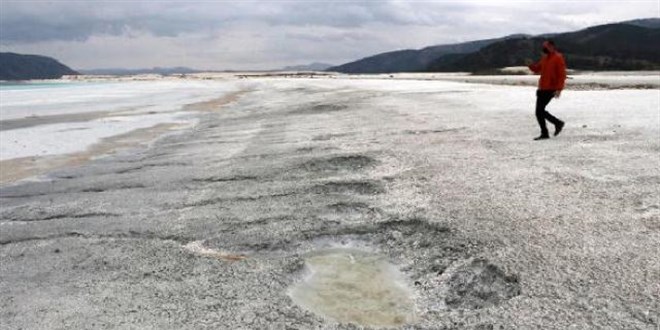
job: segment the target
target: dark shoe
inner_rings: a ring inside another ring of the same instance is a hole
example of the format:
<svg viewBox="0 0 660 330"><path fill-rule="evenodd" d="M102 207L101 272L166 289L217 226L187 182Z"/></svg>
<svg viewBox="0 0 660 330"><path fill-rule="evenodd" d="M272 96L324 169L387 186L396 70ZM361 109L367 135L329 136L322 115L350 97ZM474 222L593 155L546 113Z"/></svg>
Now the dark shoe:
<svg viewBox="0 0 660 330"><path fill-rule="evenodd" d="M542 135L540 136L535 138L532 140L537 140L535 141L549 139L549 136L547 135Z"/></svg>
<svg viewBox="0 0 660 330"><path fill-rule="evenodd" d="M557 136L562 130L565 124L564 122L561 122L555 126L555 129L554 136Z"/></svg>

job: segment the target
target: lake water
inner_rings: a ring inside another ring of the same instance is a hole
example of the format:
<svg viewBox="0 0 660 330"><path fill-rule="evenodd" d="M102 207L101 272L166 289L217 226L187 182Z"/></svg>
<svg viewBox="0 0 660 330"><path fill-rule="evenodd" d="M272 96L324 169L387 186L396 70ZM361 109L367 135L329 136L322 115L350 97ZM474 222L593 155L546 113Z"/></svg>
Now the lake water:
<svg viewBox="0 0 660 330"><path fill-rule="evenodd" d="M414 306L410 290L407 286L403 274L382 256L355 249L338 248L315 252L306 259L309 274L291 289L290 296L297 304L317 314L340 322L374 326L398 326L414 321Z"/></svg>

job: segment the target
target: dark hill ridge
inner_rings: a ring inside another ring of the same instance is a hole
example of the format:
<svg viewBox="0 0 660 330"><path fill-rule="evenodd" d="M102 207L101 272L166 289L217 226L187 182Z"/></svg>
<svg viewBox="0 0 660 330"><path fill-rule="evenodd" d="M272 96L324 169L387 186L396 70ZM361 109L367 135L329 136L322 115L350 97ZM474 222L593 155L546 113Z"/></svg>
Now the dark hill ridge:
<svg viewBox="0 0 660 330"><path fill-rule="evenodd" d="M513 35L502 38L480 40L454 44L432 46L420 49L410 49L388 52L379 54L341 65L328 68L327 71L346 73L382 73L405 72L414 72L425 71L434 60L443 55L450 54L461 54L474 52L490 44L511 38L523 37L525 35Z"/></svg>
<svg viewBox="0 0 660 330"><path fill-rule="evenodd" d="M638 19L622 22L619 23L624 23L637 26L649 28L660 28L660 18L647 18L643 19Z"/></svg>
<svg viewBox="0 0 660 330"><path fill-rule="evenodd" d="M541 40L550 37L556 40L567 57L570 68L597 70L654 70L659 68L660 52L655 45L660 44L657 31L660 27L660 18L645 18L597 26L569 33L548 33L536 36L520 35L455 44L432 46L417 50L409 49L382 53L338 66L332 67L327 70L345 73L379 73L445 71L490 71L507 66L520 66L526 58L538 58Z"/></svg>
<svg viewBox="0 0 660 330"><path fill-rule="evenodd" d="M64 75L77 75L78 73L65 65L50 57L35 55L25 55L13 53L0 53L0 80L19 80L42 79L56 79L60 78Z"/></svg>
<svg viewBox="0 0 660 330"><path fill-rule="evenodd" d="M286 66L281 69L275 71L323 71L333 66L332 64L323 63L319 62L314 62L309 64L303 65L298 65Z"/></svg>
<svg viewBox="0 0 660 330"><path fill-rule="evenodd" d="M593 70L653 70L660 69L660 28L647 28L637 25L617 23L597 26L574 32L557 34L552 37L566 58L568 64L572 69ZM510 66L522 66L526 58L537 59L540 55L540 50L544 37L534 37L532 38L520 38L505 40L491 44L475 52L461 56L442 56L438 58L429 65L427 70L432 72L443 71L461 71L474 72L485 71Z"/></svg>

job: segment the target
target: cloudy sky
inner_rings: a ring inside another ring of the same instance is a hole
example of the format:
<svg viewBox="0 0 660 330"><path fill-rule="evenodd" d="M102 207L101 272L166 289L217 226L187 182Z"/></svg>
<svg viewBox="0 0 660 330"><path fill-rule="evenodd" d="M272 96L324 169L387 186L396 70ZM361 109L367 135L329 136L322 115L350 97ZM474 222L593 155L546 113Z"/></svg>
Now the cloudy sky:
<svg viewBox="0 0 660 330"><path fill-rule="evenodd" d="M76 69L105 68L140 68L158 66L185 66L202 69L269 69L315 61L339 64L380 52L501 36L516 33L534 34L575 30L597 24L640 18L660 17L660 0L611 1L581 0L565 1L497 1L493 0L471 1L321 1L315 0L281 1L226 1L214 0L194 1L64 0L60 1L0 0L0 50L52 56Z"/></svg>

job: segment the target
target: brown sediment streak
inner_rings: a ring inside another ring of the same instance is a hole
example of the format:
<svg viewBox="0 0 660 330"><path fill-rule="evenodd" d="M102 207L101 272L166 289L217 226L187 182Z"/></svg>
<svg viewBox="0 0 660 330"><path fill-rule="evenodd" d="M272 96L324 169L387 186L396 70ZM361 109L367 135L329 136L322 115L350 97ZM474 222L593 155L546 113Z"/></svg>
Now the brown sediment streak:
<svg viewBox="0 0 660 330"><path fill-rule="evenodd" d="M97 112L91 112L81 113L35 116L4 120L0 120L0 131L25 128L42 125L49 124L65 123L84 122L106 117L112 116L114 113L110 111L101 111Z"/></svg>
<svg viewBox="0 0 660 330"><path fill-rule="evenodd" d="M219 110L223 106L231 103L236 101L243 95L247 93L253 91L249 89L245 89L238 91L229 93L219 98L214 99L197 103L187 104L189 105L184 106L184 110L192 111L205 112L211 112Z"/></svg>
<svg viewBox="0 0 660 330"><path fill-rule="evenodd" d="M164 133L182 128L188 125L183 124L164 123L147 128L136 129L127 133L106 138L95 144L90 147L85 151L61 155L26 157L0 161L0 184L5 184L14 182L26 178L47 173L52 170L75 166L82 164L97 156L112 154L119 150L138 146L147 142L151 141Z"/></svg>
<svg viewBox="0 0 660 330"><path fill-rule="evenodd" d="M225 252L204 247L201 241L194 241L185 245L184 248L190 252L198 255L210 257L226 261L239 261L243 260L247 258L247 256L239 254L233 254Z"/></svg>

